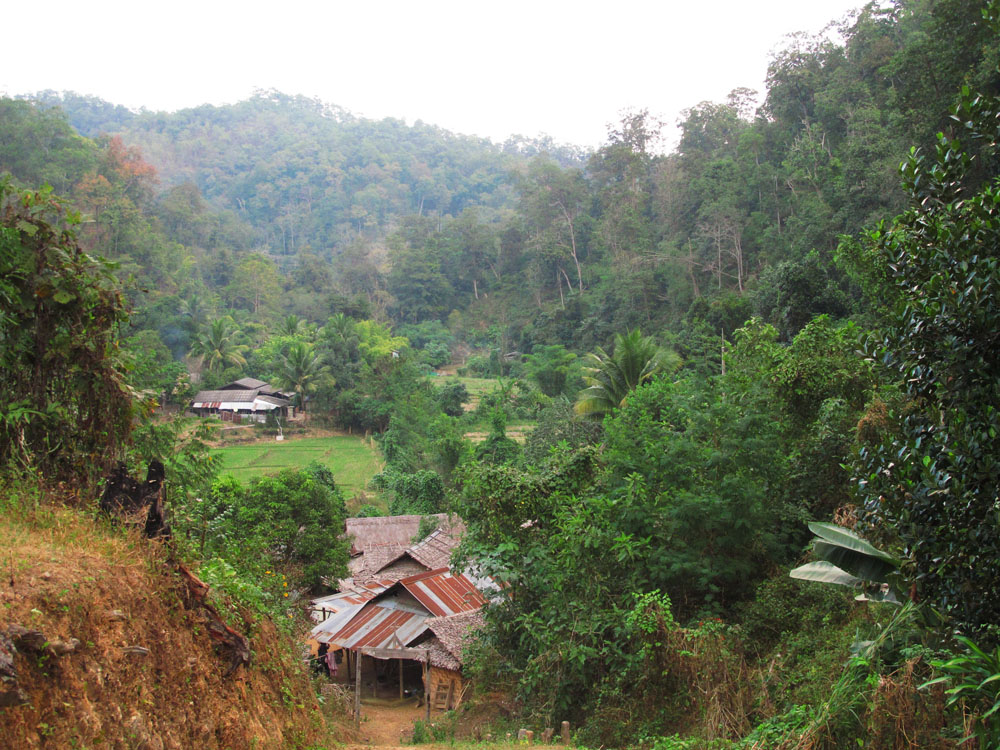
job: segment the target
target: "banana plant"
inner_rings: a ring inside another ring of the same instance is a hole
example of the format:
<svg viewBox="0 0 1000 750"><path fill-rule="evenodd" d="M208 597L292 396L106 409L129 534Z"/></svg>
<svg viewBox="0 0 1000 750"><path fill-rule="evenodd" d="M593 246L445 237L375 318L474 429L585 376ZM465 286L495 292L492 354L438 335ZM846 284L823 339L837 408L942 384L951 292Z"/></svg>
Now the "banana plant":
<svg viewBox="0 0 1000 750"><path fill-rule="evenodd" d="M790 577L858 588L862 591L856 598L861 601L883 601L901 605L904 597L899 588L899 560L870 544L853 531L830 523L813 522L808 524L809 528L816 536L813 543L813 552L820 559L795 568L790 573Z"/></svg>

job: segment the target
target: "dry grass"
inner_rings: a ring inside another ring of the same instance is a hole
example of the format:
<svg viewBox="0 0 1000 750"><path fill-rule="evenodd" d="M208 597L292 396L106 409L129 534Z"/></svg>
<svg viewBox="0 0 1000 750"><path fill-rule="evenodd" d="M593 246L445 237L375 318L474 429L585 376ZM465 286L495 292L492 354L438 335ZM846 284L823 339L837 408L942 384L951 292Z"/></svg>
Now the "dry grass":
<svg viewBox="0 0 1000 750"><path fill-rule="evenodd" d="M9 510L0 514L0 630L13 623L42 631L49 640L76 638L81 642L76 651L61 657L19 653L15 658L19 684L30 698L30 704L0 710L0 748L181 748L304 747L329 740L328 725L319 711L310 684L270 621L253 622L248 634L254 651L254 665L224 679L225 660L213 650L201 612L182 605L181 586L163 549L72 509L45 506L23 513L13 513ZM138 645L149 651L138 656L127 649Z"/></svg>

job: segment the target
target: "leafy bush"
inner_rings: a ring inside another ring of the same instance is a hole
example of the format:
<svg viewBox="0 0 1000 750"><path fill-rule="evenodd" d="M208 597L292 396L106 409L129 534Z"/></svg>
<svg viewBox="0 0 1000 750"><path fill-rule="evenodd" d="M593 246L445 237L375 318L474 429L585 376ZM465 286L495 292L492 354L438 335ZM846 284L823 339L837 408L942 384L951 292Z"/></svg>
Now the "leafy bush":
<svg viewBox="0 0 1000 750"><path fill-rule="evenodd" d="M48 188L35 192L14 190L6 178L0 181L0 391L0 466L11 462L44 470L51 478L70 479L78 484L93 479L111 467L130 435L133 413L132 395L126 387L124 363L117 353L117 331L126 318L126 301L119 283L114 277L112 263L88 255L81 247L71 226L79 221Z"/></svg>
<svg viewBox="0 0 1000 750"><path fill-rule="evenodd" d="M975 713L972 719L972 734L978 741L980 750L997 750L1000 746L1000 720L996 717L1000 711L1000 646L987 651L967 637L958 636L957 640L965 650L949 659L933 661L932 666L941 676L924 684L923 688L939 683L947 684L948 706L963 703Z"/></svg>
<svg viewBox="0 0 1000 750"><path fill-rule="evenodd" d="M464 383L460 381L453 381L447 383L438 390L438 400L442 410L447 415L453 417L461 416L464 412L463 406L469 399L468 391Z"/></svg>
<svg viewBox="0 0 1000 750"><path fill-rule="evenodd" d="M319 586L323 577L340 577L346 569L347 542L338 539L346 514L344 501L338 490L314 478L309 468L300 471L284 470L276 475L256 478L245 488L230 476L225 476L215 482L204 506L201 533L207 539L206 552L217 554L239 569L259 572L260 567L280 565L293 567L300 571L292 585ZM324 470L316 472L322 477Z"/></svg>
<svg viewBox="0 0 1000 750"><path fill-rule="evenodd" d="M443 511L445 494L444 485L440 475L433 471L424 469L411 473L401 472L389 468L374 477L371 484L374 488L394 494L389 504L390 515L421 514L435 514Z"/></svg>

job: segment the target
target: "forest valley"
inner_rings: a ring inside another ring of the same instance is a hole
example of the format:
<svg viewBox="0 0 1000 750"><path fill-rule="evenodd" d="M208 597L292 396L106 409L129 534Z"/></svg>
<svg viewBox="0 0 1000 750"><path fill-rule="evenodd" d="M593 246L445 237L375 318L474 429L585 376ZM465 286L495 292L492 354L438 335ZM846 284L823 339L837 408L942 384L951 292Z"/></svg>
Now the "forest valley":
<svg viewBox="0 0 1000 750"><path fill-rule="evenodd" d="M465 660L476 685L472 706L492 706L495 730L572 720L577 745L656 748L1000 748L1000 5L994 0L895 0L867 5L839 27L840 37L794 37L771 61L763 105L746 89L685 111L675 151L660 148L665 126L643 111L625 112L592 154L543 139L513 138L502 144L393 120L371 121L318 101L264 90L243 103L166 112L134 111L70 92L0 100L0 337L0 510L11 527L95 510L104 476L121 460L138 476L152 458L166 465L173 552L213 588L230 623L264 622L289 644L307 628L303 604L345 573L349 550L339 534L348 515L457 513L467 530L452 564L474 567L503 586ZM383 464L368 488L350 497L319 463L241 482L219 469L217 420L183 417L195 393L248 377L274 384L293 396L305 424L373 438ZM0 736L26 741L11 722L16 708L0 708ZM291 711L316 701L301 685L283 695ZM455 373L493 383L473 397Z"/></svg>

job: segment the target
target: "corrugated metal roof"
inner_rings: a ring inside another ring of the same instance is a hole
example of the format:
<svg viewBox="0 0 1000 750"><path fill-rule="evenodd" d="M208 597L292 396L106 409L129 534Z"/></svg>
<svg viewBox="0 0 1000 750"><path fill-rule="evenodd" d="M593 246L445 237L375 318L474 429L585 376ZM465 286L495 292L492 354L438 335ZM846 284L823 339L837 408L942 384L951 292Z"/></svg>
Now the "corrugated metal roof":
<svg viewBox="0 0 1000 750"><path fill-rule="evenodd" d="M311 637L318 641L328 643L332 642L332 637L351 622L355 616L356 617L367 602L364 602L344 607L338 611L328 616L312 629L311 633Z"/></svg>
<svg viewBox="0 0 1000 750"><path fill-rule="evenodd" d="M379 580L356 586L348 590L311 600L312 609L311 616L315 621L325 623L335 616L347 610L357 611L361 606L392 586L396 582L392 580Z"/></svg>
<svg viewBox="0 0 1000 750"><path fill-rule="evenodd" d="M312 631L313 637L323 641L349 623L365 605L394 584L393 580L382 580L355 587L350 590L312 600L313 610L311 617L320 623Z"/></svg>
<svg viewBox="0 0 1000 750"><path fill-rule="evenodd" d="M326 642L348 649L356 649L364 647L387 648L397 640L405 646L425 631L424 625L427 615L396 607L390 607L377 602L369 602L362 607L347 624L335 631L328 634L323 632L325 623L313 629L313 637L322 642Z"/></svg>
<svg viewBox="0 0 1000 750"><path fill-rule="evenodd" d="M281 406L291 403L287 395L263 381L251 378L244 378L226 385L220 389L199 391L193 399L192 404L194 408L218 408L218 406L208 406L217 403L243 403L252 402L258 399L263 399L270 403Z"/></svg>
<svg viewBox="0 0 1000 750"><path fill-rule="evenodd" d="M291 404L290 400L268 395L259 395L255 400L255 402L263 402L277 406L285 406Z"/></svg>
<svg viewBox="0 0 1000 750"><path fill-rule="evenodd" d="M455 575L445 568L423 573L400 580L398 584L403 587L411 594L434 616L444 617L480 609L487 601L468 577L463 574Z"/></svg>

